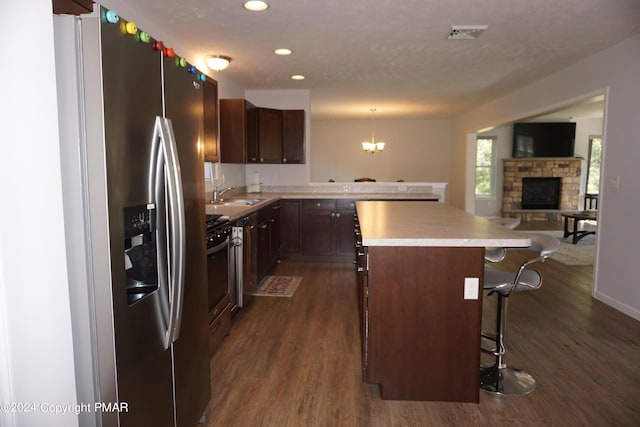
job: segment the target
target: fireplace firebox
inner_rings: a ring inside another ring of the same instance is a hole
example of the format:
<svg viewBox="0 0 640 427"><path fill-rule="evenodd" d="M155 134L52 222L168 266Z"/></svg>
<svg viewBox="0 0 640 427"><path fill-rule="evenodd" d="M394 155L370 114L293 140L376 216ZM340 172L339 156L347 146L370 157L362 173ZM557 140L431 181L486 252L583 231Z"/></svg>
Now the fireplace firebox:
<svg viewBox="0 0 640 427"><path fill-rule="evenodd" d="M561 188L561 178L557 177L522 177L522 198L521 205L522 209L558 209L560 200Z"/></svg>

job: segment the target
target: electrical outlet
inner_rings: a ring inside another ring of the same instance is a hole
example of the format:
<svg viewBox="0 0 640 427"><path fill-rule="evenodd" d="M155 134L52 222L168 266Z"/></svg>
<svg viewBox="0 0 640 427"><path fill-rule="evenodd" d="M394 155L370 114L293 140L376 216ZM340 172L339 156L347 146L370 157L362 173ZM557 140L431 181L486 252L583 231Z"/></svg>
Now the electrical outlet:
<svg viewBox="0 0 640 427"><path fill-rule="evenodd" d="M464 285L464 300L477 300L479 296L479 278L465 278Z"/></svg>

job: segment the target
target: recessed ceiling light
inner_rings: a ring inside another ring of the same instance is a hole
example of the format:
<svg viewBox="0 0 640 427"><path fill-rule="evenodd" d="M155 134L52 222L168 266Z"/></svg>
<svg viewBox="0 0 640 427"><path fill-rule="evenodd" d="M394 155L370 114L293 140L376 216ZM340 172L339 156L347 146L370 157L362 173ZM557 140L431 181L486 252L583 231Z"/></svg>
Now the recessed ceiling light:
<svg viewBox="0 0 640 427"><path fill-rule="evenodd" d="M277 55L285 56L293 54L291 53L293 52L289 49L285 48L279 48L274 50L274 53Z"/></svg>
<svg viewBox="0 0 640 427"><path fill-rule="evenodd" d="M292 74L291 79L296 80L304 80L305 78L305 76L301 75L293 75Z"/></svg>
<svg viewBox="0 0 640 427"><path fill-rule="evenodd" d="M246 1L243 5L245 9L252 11L262 11L266 10L269 6L266 2L259 0L249 0L251 1Z"/></svg>

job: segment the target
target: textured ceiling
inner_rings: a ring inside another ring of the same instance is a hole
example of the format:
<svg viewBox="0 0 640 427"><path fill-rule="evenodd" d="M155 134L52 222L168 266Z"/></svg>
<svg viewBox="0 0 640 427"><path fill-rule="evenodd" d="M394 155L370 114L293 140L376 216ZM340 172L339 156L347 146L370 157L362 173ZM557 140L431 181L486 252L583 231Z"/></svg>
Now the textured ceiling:
<svg viewBox="0 0 640 427"><path fill-rule="evenodd" d="M127 5L170 33L195 56L216 53L232 56L233 60L225 75L247 89L310 89L312 118L369 116L371 107L377 108L377 117L413 117L448 118L480 105L484 102L565 67L640 32L640 0L271 0L269 9L260 13L245 11L240 0L129 0ZM489 26L476 40L446 40L450 26L463 24L484 24ZM287 47L295 51L290 57L278 57L271 52L278 47ZM291 74L306 75L305 81L291 81Z"/></svg>

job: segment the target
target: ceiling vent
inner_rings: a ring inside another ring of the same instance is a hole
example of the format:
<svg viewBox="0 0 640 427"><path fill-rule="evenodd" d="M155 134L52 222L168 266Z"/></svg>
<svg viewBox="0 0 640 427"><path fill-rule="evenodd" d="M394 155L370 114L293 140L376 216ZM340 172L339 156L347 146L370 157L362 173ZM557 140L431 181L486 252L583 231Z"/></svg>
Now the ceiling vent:
<svg viewBox="0 0 640 427"><path fill-rule="evenodd" d="M488 28L488 25L453 25L446 39L453 40L471 40L476 39L479 35L481 33Z"/></svg>

